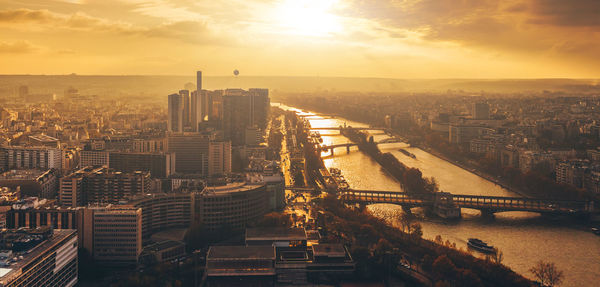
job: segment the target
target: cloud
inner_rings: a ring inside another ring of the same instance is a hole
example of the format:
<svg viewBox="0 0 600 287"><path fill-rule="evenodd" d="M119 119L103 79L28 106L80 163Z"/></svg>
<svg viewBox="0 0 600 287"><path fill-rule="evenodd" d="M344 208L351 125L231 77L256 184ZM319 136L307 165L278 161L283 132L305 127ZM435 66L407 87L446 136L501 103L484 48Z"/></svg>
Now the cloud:
<svg viewBox="0 0 600 287"><path fill-rule="evenodd" d="M50 30L55 28L89 32L108 33L124 36L137 36L173 39L195 44L208 44L225 45L230 42L212 32L204 21L181 21L164 23L147 27L143 26L137 26L130 23L118 21L112 21L102 18L94 17L82 12L78 12L70 14L65 14L57 13L45 10L15 9L13 10L0 10L0 25L9 26L16 29L28 29L27 25L32 25L41 30Z"/></svg>
<svg viewBox="0 0 600 287"><path fill-rule="evenodd" d="M596 0L532 0L530 3L530 9L528 10L532 15L531 23L543 24L547 24L559 26L578 27L596 27L600 26L600 1Z"/></svg>
<svg viewBox="0 0 600 287"><path fill-rule="evenodd" d="M20 40L21 41L10 42L0 41L0 53L23 54L32 53L37 51L41 48L39 47L34 45L28 41Z"/></svg>

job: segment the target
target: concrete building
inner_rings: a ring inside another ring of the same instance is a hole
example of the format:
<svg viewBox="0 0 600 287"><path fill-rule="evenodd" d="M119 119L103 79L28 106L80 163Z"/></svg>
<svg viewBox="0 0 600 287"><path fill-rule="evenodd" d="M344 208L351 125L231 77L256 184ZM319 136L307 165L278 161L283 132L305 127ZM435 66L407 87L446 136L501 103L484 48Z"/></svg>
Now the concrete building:
<svg viewBox="0 0 600 287"><path fill-rule="evenodd" d="M151 177L156 178L166 178L175 172L175 168L176 164L175 159L175 154L171 153L142 153L120 152L110 152L109 168L119 171L129 173L137 171L145 171L150 172Z"/></svg>
<svg viewBox="0 0 600 287"><path fill-rule="evenodd" d="M84 232L83 247L90 252L96 262L103 263L130 265L137 264L140 255L142 251L142 209L131 206L117 206L109 205L105 207L89 207L84 210Z"/></svg>
<svg viewBox="0 0 600 287"><path fill-rule="evenodd" d="M140 257L140 262L149 264L167 262L181 258L185 256L185 244L178 241L168 240L149 245L144 248Z"/></svg>
<svg viewBox="0 0 600 287"><path fill-rule="evenodd" d="M79 206L91 203L117 203L123 199L130 198L137 194L149 192L150 186L150 176L149 172L138 171L131 173L116 172L105 168L84 168L65 177L61 178L61 182L59 194L59 201L61 205L71 207Z"/></svg>
<svg viewBox="0 0 600 287"><path fill-rule="evenodd" d="M84 150L80 152L80 162L79 167L94 166L101 166L108 167L110 163L110 156L108 151L96 150Z"/></svg>
<svg viewBox="0 0 600 287"><path fill-rule="evenodd" d="M209 148L210 135L195 133L184 133L182 134L170 134L168 137L168 151L175 154L175 170L177 173L200 174L204 175L208 174Z"/></svg>
<svg viewBox="0 0 600 287"><path fill-rule="evenodd" d="M232 151L231 142L227 141L220 142L213 141L209 142L208 161L208 176L218 175L222 175L226 174L231 173Z"/></svg>
<svg viewBox="0 0 600 287"><path fill-rule="evenodd" d="M43 146L53 148L59 148L60 146L60 140L56 138L47 135L41 134L39 135L33 135L28 137L28 142L33 146Z"/></svg>
<svg viewBox="0 0 600 287"><path fill-rule="evenodd" d="M4 261L0 270L0 286L6 287L29 286L64 286L68 287L75 286L78 280L77 234L75 230L53 230L49 228L44 229L24 230L3 230L0 234L0 242L4 243L0 252L0 260ZM13 258L17 258L17 261L6 265Z"/></svg>
<svg viewBox="0 0 600 287"><path fill-rule="evenodd" d="M278 286L319 284L322 278L327 278L327 284L348 280L355 270L355 264L350 254L344 245L336 243L324 243L307 246L307 235L303 229L268 228L256 228L246 230L246 246L211 246L207 255L206 271L208 286L234 286L240 282L257 286Z"/></svg>
<svg viewBox="0 0 600 287"><path fill-rule="evenodd" d="M49 169L53 168L57 169L61 169L62 159L62 151L56 148L40 147L9 146L0 148L1 157L5 159L4 166L0 167L6 170L9 169Z"/></svg>
<svg viewBox="0 0 600 287"><path fill-rule="evenodd" d="M449 142L452 144L456 144L460 145L465 144L469 144L471 140L478 138L480 136L493 133L494 131L491 129L483 126L477 125L472 125L460 123L456 124L449 124Z"/></svg>
<svg viewBox="0 0 600 287"><path fill-rule="evenodd" d="M477 103L473 103L472 105L472 109L471 114L473 118L473 119L480 120L485 120L489 119L489 104L481 102Z"/></svg>
<svg viewBox="0 0 600 287"><path fill-rule="evenodd" d="M194 203L194 222L201 224L208 229L216 229L225 226L235 229L244 229L248 223L256 221L269 211L269 201L265 183L257 183L235 182L223 186L209 187L205 188L201 196L196 196Z"/></svg>
<svg viewBox="0 0 600 287"><path fill-rule="evenodd" d="M226 140L231 140L233 146L244 145L246 138L245 139L246 128L251 127L256 127L263 131L265 129L268 116L270 102L267 89L251 89L247 91L240 89L228 89L224 91L223 100L223 129Z"/></svg>
<svg viewBox="0 0 600 287"><path fill-rule="evenodd" d="M172 94L168 96L168 117L167 130L170 132L183 132L183 117L184 105L183 100L180 94Z"/></svg>
<svg viewBox="0 0 600 287"><path fill-rule="evenodd" d="M276 273L275 266L276 253L274 246L211 246L207 254L206 265L207 286L213 287L220 286L241 286L242 282L248 286L274 286Z"/></svg>
<svg viewBox="0 0 600 287"><path fill-rule="evenodd" d="M157 232L173 228L189 228L192 222L194 209L194 202L195 194L191 193L174 193L170 194L141 195L127 204L142 209L142 237L145 243L149 240L151 235Z"/></svg>
<svg viewBox="0 0 600 287"><path fill-rule="evenodd" d="M132 152L145 153L153 153L164 152L167 150L166 143L167 143L166 138L155 138L153 139L136 139L132 140Z"/></svg>
<svg viewBox="0 0 600 287"><path fill-rule="evenodd" d="M0 174L0 186L14 188L20 187L21 193L26 196L33 196L45 198L54 198L56 197L59 185L59 181L57 173L54 169L42 170L35 169L29 170L11 170Z"/></svg>
<svg viewBox="0 0 600 287"><path fill-rule="evenodd" d="M181 90L180 89L179 94L182 100L183 105L182 118L184 128L189 126L191 125L190 102L190 94L189 90Z"/></svg>

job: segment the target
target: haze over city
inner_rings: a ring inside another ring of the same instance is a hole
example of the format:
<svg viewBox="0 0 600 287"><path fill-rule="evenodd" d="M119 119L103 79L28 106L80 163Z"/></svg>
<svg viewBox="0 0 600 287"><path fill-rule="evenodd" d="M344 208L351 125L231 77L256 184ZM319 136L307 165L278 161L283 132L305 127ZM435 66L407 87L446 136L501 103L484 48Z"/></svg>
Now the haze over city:
<svg viewBox="0 0 600 287"><path fill-rule="evenodd" d="M123 0L89 1L66 0L32 1L1 0L0 5L0 74L17 74L160 75L189 75L200 65L209 75L228 76L235 67L249 76L314 76L404 78L599 78L600 60L597 56L600 37L598 33L600 7L595 0L562 1L556 0L468 1L348 1L340 0L272 1L250 0L245 1Z"/></svg>

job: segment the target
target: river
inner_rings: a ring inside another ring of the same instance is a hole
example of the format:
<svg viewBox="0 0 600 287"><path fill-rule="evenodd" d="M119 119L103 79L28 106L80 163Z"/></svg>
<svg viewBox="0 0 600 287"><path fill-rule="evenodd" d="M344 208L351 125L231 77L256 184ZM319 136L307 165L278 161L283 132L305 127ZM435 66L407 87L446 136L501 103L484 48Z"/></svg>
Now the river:
<svg viewBox="0 0 600 287"><path fill-rule="evenodd" d="M538 213L518 212L505 212L495 214L494 218L482 218L477 210L462 209L462 219L455 222L446 222L442 220L420 217L420 222L423 228L424 238L434 239L437 235L456 244L458 248L466 248L467 238L474 237L479 238L498 248L503 252L504 258L503 263L522 275L533 279L529 269L539 260L554 262L564 273L564 282L560 286L595 286L600 279L600 237L579 227L574 219L541 217ZM390 152L404 164L421 170L424 176L433 177L437 180L441 190L456 194L504 196L520 196L472 173L418 148L410 147L403 143L392 143L379 145L382 152ZM344 148L335 149L335 156L324 156L325 166L339 168L351 187L355 189L401 191L399 184L391 177L374 161L353 146L348 154ZM312 127L336 127L345 124L356 127L368 127L368 125L339 118L325 118L318 116L308 117ZM320 131L324 144L336 144L350 142L346 138L333 131ZM371 209L395 209L400 207L393 205L379 204L370 206ZM399 148L403 148L416 155L416 160L398 152ZM292 107L280 105L282 109L295 110L303 115L315 113L303 113ZM389 137L386 135L374 135L376 141Z"/></svg>

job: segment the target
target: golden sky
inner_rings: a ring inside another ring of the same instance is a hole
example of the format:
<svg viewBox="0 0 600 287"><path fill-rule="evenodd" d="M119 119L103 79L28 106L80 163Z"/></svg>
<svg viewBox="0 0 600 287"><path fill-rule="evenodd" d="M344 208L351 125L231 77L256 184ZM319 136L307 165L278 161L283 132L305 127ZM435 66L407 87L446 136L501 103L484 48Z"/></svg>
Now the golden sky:
<svg viewBox="0 0 600 287"><path fill-rule="evenodd" d="M411 78L600 78L600 0L365 0L53 0L0 0L0 74L116 74L193 75L195 70L202 69L206 75L229 75L233 69L239 69L242 75L323 76Z"/></svg>

